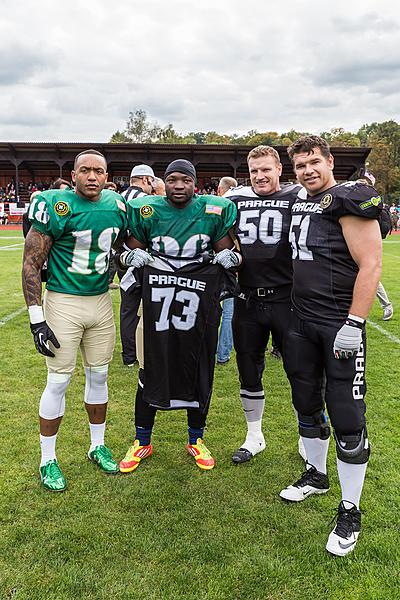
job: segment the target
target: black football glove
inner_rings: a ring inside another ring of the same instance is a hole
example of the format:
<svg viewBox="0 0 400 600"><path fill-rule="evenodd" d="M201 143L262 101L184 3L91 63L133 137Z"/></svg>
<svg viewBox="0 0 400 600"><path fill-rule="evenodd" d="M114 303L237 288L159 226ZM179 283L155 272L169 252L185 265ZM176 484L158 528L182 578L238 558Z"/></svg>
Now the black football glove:
<svg viewBox="0 0 400 600"><path fill-rule="evenodd" d="M60 348L60 345L55 335L48 325L46 321L44 321L34 324L30 324L30 328L34 338L34 341L37 351L42 354L49 357L54 357L55 355L49 346L49 342L51 342L55 348Z"/></svg>

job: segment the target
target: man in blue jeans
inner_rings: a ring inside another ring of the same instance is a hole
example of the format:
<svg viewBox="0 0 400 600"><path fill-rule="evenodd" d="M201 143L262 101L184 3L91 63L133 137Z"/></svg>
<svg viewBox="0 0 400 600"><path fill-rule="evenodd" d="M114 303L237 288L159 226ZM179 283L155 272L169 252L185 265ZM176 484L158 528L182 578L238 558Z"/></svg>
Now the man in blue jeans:
<svg viewBox="0 0 400 600"><path fill-rule="evenodd" d="M234 302L233 298L228 298L222 302L222 315L217 350L217 364L221 365L225 364L230 360L230 356L233 346L232 321L234 306ZM238 184L235 178L229 177L223 177L220 181L217 190L217 196L224 196L231 188L235 188Z"/></svg>

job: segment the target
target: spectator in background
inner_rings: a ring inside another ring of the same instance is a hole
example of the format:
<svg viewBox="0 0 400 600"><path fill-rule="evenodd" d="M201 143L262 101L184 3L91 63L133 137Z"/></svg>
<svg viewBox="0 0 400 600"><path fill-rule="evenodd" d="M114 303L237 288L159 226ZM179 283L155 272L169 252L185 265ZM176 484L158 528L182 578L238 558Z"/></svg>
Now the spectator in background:
<svg viewBox="0 0 400 600"><path fill-rule="evenodd" d="M164 181L160 178L156 176L153 182L153 195L165 196L166 191Z"/></svg>
<svg viewBox="0 0 400 600"><path fill-rule="evenodd" d="M394 203L393 202L389 209L392 223L392 227L394 231L397 231L398 221L398 214L397 209Z"/></svg>
<svg viewBox="0 0 400 600"><path fill-rule="evenodd" d="M114 279L117 269L115 262L115 252L112 247L110 252L109 269L109 289L118 289L119 287L118 283L114 283ZM104 189L112 190L118 193L118 189L116 184L112 181L107 181L105 184Z"/></svg>
<svg viewBox="0 0 400 600"><path fill-rule="evenodd" d="M58 178L51 184L49 189L56 189L65 190L72 189L71 183L66 180L61 178Z"/></svg>
<svg viewBox="0 0 400 600"><path fill-rule="evenodd" d="M117 186L114 182L110 181L107 181L105 184L105 185L104 189L108 189L113 191L118 192Z"/></svg>
<svg viewBox="0 0 400 600"><path fill-rule="evenodd" d="M132 295L136 294L133 288L132 268L128 268L125 274L119 270L121 299L120 308L120 334L122 346L122 357L124 365L132 368L137 359L136 344L136 332L139 320L136 303L132 301ZM130 185L122 194L126 202L130 200L143 198L141 197L152 194L155 176L152 168L145 164L141 164L132 168L130 179Z"/></svg>
<svg viewBox="0 0 400 600"><path fill-rule="evenodd" d="M220 365L226 364L230 359L230 355L233 347L232 321L234 306L234 298L228 298L222 301L222 315L217 348L217 364ZM222 197L232 188L237 187L237 181L232 177L223 177L220 181L217 190L217 195Z"/></svg>

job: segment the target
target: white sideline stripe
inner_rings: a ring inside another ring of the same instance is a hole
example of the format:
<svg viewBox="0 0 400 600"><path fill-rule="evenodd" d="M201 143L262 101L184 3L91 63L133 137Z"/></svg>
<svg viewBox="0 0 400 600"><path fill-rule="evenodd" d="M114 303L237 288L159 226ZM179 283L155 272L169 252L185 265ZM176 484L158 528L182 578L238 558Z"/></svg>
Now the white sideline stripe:
<svg viewBox="0 0 400 600"><path fill-rule="evenodd" d="M13 312L0 319L0 326L4 326L7 322L13 319L19 315L23 312L27 310L27 309L25 306Z"/></svg>
<svg viewBox="0 0 400 600"><path fill-rule="evenodd" d="M400 345L400 339L390 333L378 324L367 319L367 323L384 335L393 342L399 345Z"/></svg>
<svg viewBox="0 0 400 600"><path fill-rule="evenodd" d="M0 246L0 250L7 250L19 246L17 247L25 245L24 244L23 242L21 243L11 244L7 246Z"/></svg>
<svg viewBox="0 0 400 600"><path fill-rule="evenodd" d="M21 239L22 241L23 237L21 236L1 236L0 234L0 240L4 240L17 239Z"/></svg>

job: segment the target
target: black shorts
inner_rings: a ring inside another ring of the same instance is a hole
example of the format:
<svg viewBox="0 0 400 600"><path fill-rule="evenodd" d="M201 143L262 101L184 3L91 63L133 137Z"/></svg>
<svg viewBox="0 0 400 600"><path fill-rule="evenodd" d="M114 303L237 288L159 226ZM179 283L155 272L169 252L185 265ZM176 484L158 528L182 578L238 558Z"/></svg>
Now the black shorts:
<svg viewBox="0 0 400 600"><path fill-rule="evenodd" d="M254 297L246 301L239 298L235 298L235 305L232 323L234 343L241 386L250 391L258 391L262 389L262 376L265 365L265 352L271 334L276 347L283 353L283 342L290 320L291 310L289 302L273 302Z"/></svg>
<svg viewBox="0 0 400 600"><path fill-rule="evenodd" d="M365 426L365 417L366 407L364 399L366 391L365 372L365 351L366 347L365 330L363 334L363 343L360 351L357 355L347 359L334 359L333 345L336 334L343 323L329 324L325 325L300 319L293 312L290 326L285 339L284 350L284 357L285 369L291 385L294 408L300 413L309 416L323 409L325 401L331 423L337 434L349 435L361 431ZM326 388L323 394L324 372L326 376Z"/></svg>

